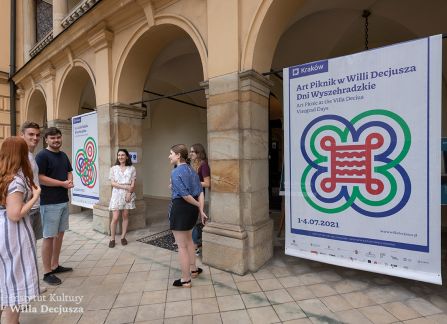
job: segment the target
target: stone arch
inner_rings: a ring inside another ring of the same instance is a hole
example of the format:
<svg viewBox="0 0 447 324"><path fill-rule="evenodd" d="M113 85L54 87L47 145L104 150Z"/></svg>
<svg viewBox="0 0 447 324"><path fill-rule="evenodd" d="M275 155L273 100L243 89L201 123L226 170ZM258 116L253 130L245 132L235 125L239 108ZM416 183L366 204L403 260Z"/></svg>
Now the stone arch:
<svg viewBox="0 0 447 324"><path fill-rule="evenodd" d="M194 43L201 59L202 65L204 81L208 79L208 75L207 68L208 67L207 60L208 55L206 45L200 33L194 25L188 20L183 17L176 15L160 15L155 17L155 25L159 25L168 24L174 25L180 28L187 33Z"/></svg>
<svg viewBox="0 0 447 324"><path fill-rule="evenodd" d="M87 88L93 88L93 96L95 93L96 80L92 69L86 62L80 59L75 59L72 64L69 64L64 71L56 93L57 103L54 119L67 119L78 114L80 110L81 98ZM96 99L95 97L92 103L93 107L96 106Z"/></svg>
<svg viewBox="0 0 447 324"><path fill-rule="evenodd" d="M128 103L141 100L142 90L152 64L162 49L177 38L187 36L192 40L199 55L202 65L203 79L207 79L207 51L205 43L199 32L190 21L182 17L175 15L159 15L154 18L154 25L150 27L145 23L139 26L129 41L119 59L117 68L113 82L113 94L112 98L116 102Z"/></svg>
<svg viewBox="0 0 447 324"><path fill-rule="evenodd" d="M269 70L277 44L284 31L288 28L290 21L299 9L307 1L285 0L280 1L270 0L263 0L260 4L250 24L249 31L243 45L241 60L241 71L253 69L261 73Z"/></svg>
<svg viewBox="0 0 447 324"><path fill-rule="evenodd" d="M26 103L26 109L25 109L23 121L33 121L37 123L41 126L45 126L46 122L47 106L46 100L46 95L43 89L40 85L37 85L31 92Z"/></svg>
<svg viewBox="0 0 447 324"><path fill-rule="evenodd" d="M379 34L383 39L382 45L414 38L427 36L436 33L440 33L445 29L445 25L442 14L447 8L445 1L439 0L434 0L430 2L429 6L416 0L397 0L392 2L384 0L370 1L359 1L354 4L336 4L332 2L324 2L317 4L308 0L299 1L293 0L263 0L259 5L250 25L249 30L243 44L241 60L241 70L247 70L254 69L260 72L266 72L271 68L276 49L283 34L293 25L317 13L330 12L337 12L342 14L334 26L347 23L343 20L343 14L350 14L350 20L360 23L357 29L359 36L363 34L362 8L367 8L371 9L370 23L374 21L388 22L402 30L406 30L407 37L390 39L390 30ZM431 17L428 24L425 20L427 16ZM430 14L422 14L422 11L430 11ZM322 24L326 24L326 20L321 20ZM374 28L370 28L370 32L374 33ZM373 22L370 26L378 26ZM338 51L331 51L328 55L333 53ZM403 7L408 8L403 11ZM302 46L297 43L297 47ZM355 51L364 49L359 48ZM342 32L339 37L345 33Z"/></svg>

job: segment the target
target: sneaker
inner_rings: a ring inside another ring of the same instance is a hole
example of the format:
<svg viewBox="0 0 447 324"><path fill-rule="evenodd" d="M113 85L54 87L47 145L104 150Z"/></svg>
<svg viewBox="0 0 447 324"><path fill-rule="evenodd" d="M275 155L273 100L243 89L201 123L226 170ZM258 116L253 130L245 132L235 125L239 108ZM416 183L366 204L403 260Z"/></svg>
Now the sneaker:
<svg viewBox="0 0 447 324"><path fill-rule="evenodd" d="M195 253L196 256L200 256L200 249L198 248L196 248Z"/></svg>
<svg viewBox="0 0 447 324"><path fill-rule="evenodd" d="M185 282L180 279L178 279L173 282L173 286L179 287L190 288L191 288L192 284L191 286L191 280L187 281L185 281Z"/></svg>
<svg viewBox="0 0 447 324"><path fill-rule="evenodd" d="M50 273L54 273L53 274L66 272L73 271L73 268L69 267L65 267L58 265L58 267L51 271L53 272Z"/></svg>
<svg viewBox="0 0 447 324"><path fill-rule="evenodd" d="M60 279L56 276L50 272L50 273L45 274L43 278L43 281L50 285L56 286L61 284L61 279Z"/></svg>

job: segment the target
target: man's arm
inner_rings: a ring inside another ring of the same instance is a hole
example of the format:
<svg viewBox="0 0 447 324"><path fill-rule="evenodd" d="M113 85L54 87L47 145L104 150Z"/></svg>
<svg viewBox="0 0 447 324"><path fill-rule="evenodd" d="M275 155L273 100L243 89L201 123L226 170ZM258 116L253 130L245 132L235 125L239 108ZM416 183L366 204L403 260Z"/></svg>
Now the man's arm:
<svg viewBox="0 0 447 324"><path fill-rule="evenodd" d="M39 181L41 185L44 185L50 187L62 187L68 189L72 188L73 187L72 180L71 181L67 179L68 180L63 181L51 178L43 174L39 174ZM71 175L71 180L72 178L71 172L70 171L69 176Z"/></svg>
<svg viewBox="0 0 447 324"><path fill-rule="evenodd" d="M40 184L42 184L46 186L55 187L63 186L63 181L57 180L44 175L45 174L39 174L39 180Z"/></svg>

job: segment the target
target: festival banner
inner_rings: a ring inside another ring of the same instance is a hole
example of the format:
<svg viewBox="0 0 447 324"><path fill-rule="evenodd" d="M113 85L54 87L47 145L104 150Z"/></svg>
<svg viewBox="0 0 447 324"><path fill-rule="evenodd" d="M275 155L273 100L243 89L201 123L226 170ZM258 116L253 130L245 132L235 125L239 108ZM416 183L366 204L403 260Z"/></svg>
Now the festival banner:
<svg viewBox="0 0 447 324"><path fill-rule="evenodd" d="M440 220L441 154L440 146L441 132L441 35L425 38L336 58L285 68L284 74L286 236L286 254L342 266L434 283L441 284L441 224Z"/></svg>
<svg viewBox="0 0 447 324"><path fill-rule="evenodd" d="M82 207L93 208L93 205L99 202L99 182L98 139L97 116L97 112L92 112L85 114L76 116L72 118L72 147L73 175L74 187L71 191L72 198L71 203Z"/></svg>

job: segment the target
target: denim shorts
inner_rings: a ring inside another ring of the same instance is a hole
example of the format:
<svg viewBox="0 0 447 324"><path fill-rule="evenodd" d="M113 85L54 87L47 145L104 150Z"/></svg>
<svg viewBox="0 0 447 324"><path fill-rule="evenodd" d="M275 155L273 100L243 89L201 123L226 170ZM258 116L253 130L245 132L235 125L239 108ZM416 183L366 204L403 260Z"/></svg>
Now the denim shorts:
<svg viewBox="0 0 447 324"><path fill-rule="evenodd" d="M69 216L68 201L66 203L43 205L40 206L41 217L43 228L43 238L49 238L56 237L59 232L64 232L69 229L69 222L68 220Z"/></svg>

